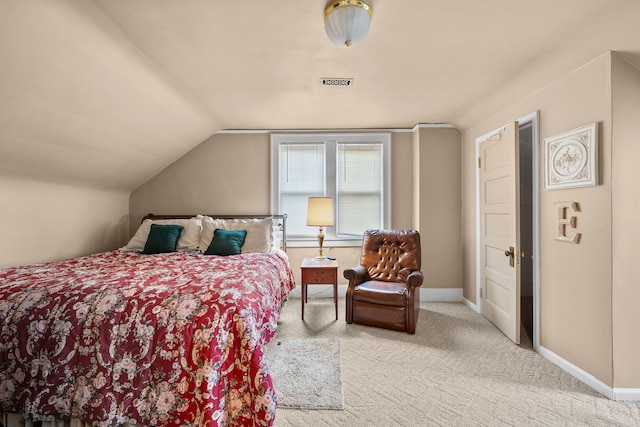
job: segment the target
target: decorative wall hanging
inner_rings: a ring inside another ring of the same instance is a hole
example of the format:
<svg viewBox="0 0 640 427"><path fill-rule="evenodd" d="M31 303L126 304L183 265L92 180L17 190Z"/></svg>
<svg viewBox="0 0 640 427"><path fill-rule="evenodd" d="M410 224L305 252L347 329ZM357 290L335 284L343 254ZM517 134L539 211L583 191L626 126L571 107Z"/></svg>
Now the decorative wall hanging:
<svg viewBox="0 0 640 427"><path fill-rule="evenodd" d="M598 150L597 138L598 132L598 123L593 123L544 139L545 155L545 190L590 186L594 186L598 184L597 172L598 168L597 156Z"/></svg>
<svg viewBox="0 0 640 427"><path fill-rule="evenodd" d="M568 243L579 244L582 233L572 231L577 228L577 217L573 213L580 212L580 206L578 202L560 202L556 204L558 212L557 234L555 240Z"/></svg>

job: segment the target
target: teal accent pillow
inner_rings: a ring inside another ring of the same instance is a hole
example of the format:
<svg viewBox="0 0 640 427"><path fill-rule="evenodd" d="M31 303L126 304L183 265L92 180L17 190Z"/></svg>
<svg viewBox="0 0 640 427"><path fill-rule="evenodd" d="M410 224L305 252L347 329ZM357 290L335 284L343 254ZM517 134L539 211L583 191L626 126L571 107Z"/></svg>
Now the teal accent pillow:
<svg viewBox="0 0 640 427"><path fill-rule="evenodd" d="M232 230L234 231L219 229L214 230L214 237L204 255L219 255L223 256L239 254L241 253L241 248L244 243L247 234L247 230Z"/></svg>
<svg viewBox="0 0 640 427"><path fill-rule="evenodd" d="M184 227L180 225L170 225L152 224L150 230L145 246L141 254L153 254L175 252L176 250L177 242Z"/></svg>

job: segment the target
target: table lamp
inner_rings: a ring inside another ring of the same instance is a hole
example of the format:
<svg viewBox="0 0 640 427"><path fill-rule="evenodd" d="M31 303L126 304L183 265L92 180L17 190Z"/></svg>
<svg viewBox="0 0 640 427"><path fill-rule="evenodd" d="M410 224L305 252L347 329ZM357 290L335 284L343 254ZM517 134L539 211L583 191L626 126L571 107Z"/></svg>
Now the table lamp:
<svg viewBox="0 0 640 427"><path fill-rule="evenodd" d="M327 259L323 255L323 239L324 241L323 227L332 226L334 225L334 221L333 202L331 197L309 197L308 203L307 222L307 226L318 226L319 228L318 238L319 248L319 256L313 259L319 261L323 261Z"/></svg>

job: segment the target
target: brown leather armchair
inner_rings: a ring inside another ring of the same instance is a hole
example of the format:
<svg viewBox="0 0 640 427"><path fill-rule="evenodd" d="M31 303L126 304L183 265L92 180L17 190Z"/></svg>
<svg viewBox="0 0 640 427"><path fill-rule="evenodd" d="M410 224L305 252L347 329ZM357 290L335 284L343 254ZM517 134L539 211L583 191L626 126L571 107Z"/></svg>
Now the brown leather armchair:
<svg viewBox="0 0 640 427"><path fill-rule="evenodd" d="M343 274L349 283L346 295L346 323L355 323L401 331L414 334L420 306L419 291L422 284L420 236L416 230L367 230L364 234L360 265L354 268L345 270Z"/></svg>

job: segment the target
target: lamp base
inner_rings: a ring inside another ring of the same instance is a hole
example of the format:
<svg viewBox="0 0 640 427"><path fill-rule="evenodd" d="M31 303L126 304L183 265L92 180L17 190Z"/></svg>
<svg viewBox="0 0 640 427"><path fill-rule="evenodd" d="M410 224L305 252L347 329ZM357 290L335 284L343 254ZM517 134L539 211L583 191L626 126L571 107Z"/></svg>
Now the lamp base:
<svg viewBox="0 0 640 427"><path fill-rule="evenodd" d="M318 237L319 249L319 254L318 256L313 259L317 261L322 261L326 260L326 258L323 254L323 239L324 241L323 227L319 225L319 232L317 236Z"/></svg>

